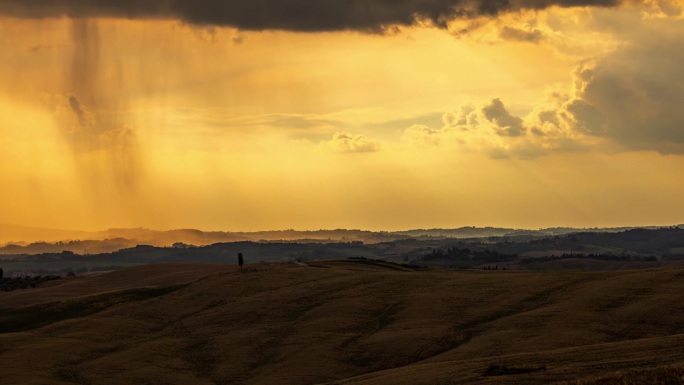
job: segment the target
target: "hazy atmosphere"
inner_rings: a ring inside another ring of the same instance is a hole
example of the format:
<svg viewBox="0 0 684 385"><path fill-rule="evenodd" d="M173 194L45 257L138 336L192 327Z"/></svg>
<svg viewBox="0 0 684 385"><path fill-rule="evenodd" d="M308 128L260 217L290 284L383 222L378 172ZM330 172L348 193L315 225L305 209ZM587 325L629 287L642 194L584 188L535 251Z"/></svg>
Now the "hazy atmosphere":
<svg viewBox="0 0 684 385"><path fill-rule="evenodd" d="M0 0L0 223L91 231L114 227L188 228L235 230L350 228L393 230L430 227L501 226L518 228L668 225L684 222L684 108L684 0L521 0L499 1L434 0L364 1L152 1Z"/></svg>

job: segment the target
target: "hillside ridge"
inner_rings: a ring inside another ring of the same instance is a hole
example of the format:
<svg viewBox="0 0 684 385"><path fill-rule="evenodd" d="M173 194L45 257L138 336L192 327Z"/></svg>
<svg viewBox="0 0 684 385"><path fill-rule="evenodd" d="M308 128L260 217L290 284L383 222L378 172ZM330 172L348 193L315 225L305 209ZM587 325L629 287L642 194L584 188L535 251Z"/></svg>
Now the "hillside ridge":
<svg viewBox="0 0 684 385"><path fill-rule="evenodd" d="M612 272L561 272L406 270L358 261L316 261L317 267L292 264L251 264L241 271L236 266L177 264L148 265L95 276L67 279L55 285L20 292L0 293L0 347L0 370L11 383L105 384L150 382L176 384L316 384L320 383L381 384L409 383L426 384L459 378L460 383L499 383L503 377L524 383L540 383L610 375L624 369L684 364L681 292L684 288L684 269L677 268ZM17 329L22 316L32 320L38 310L44 319L65 309L73 315L21 331ZM494 364L512 371L546 367L544 371L502 376L485 376L485 371ZM9 313L14 329L3 326ZM85 311L74 304L84 304Z"/></svg>

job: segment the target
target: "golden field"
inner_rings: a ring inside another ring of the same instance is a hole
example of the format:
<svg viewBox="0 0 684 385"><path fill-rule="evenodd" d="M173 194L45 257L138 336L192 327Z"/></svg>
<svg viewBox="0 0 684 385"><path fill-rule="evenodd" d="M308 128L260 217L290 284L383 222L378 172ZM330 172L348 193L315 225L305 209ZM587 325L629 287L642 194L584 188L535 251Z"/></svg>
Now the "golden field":
<svg viewBox="0 0 684 385"><path fill-rule="evenodd" d="M606 272L555 272L415 270L384 262L349 260L294 264L253 264L240 271L236 266L179 264L147 265L95 276L68 278L47 283L35 289L0 292L0 376L2 384L343 384L603 384L684 383L684 269L676 268Z"/></svg>

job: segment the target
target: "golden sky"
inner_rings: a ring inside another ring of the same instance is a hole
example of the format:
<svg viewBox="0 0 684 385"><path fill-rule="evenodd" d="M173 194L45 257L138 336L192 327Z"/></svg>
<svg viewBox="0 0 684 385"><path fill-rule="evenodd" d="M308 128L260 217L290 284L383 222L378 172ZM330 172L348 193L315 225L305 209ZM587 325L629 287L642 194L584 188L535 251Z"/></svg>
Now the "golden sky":
<svg viewBox="0 0 684 385"><path fill-rule="evenodd" d="M0 1L0 223L67 229L95 230L113 227L188 228L241 231L279 229L361 228L375 230L471 226L517 227L670 225L684 222L684 4L677 1L566 1L521 1L511 1L508 8L488 9L486 1L369 0L375 8L362 9L354 2L331 1L329 11L308 0L223 3L207 0L186 4L158 1L157 7L99 0L86 7L74 0Z"/></svg>

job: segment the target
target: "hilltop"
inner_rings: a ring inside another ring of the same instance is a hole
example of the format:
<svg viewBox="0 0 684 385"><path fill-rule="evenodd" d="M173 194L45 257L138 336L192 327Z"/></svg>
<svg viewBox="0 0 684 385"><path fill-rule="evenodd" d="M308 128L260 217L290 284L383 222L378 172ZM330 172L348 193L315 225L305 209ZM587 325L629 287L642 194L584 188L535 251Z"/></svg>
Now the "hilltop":
<svg viewBox="0 0 684 385"><path fill-rule="evenodd" d="M136 267L102 275L61 279L34 289L0 293L0 371L6 384L87 384L155 383L176 384L421 384L444 383L482 384L509 383L541 384L582 380L584 384L635 375L645 378L681 378L684 366L684 305L681 300L684 283L684 269L676 268L604 272L465 271L413 268L385 262L366 260L317 261L309 264L251 264L243 271L229 265L158 264Z"/></svg>

